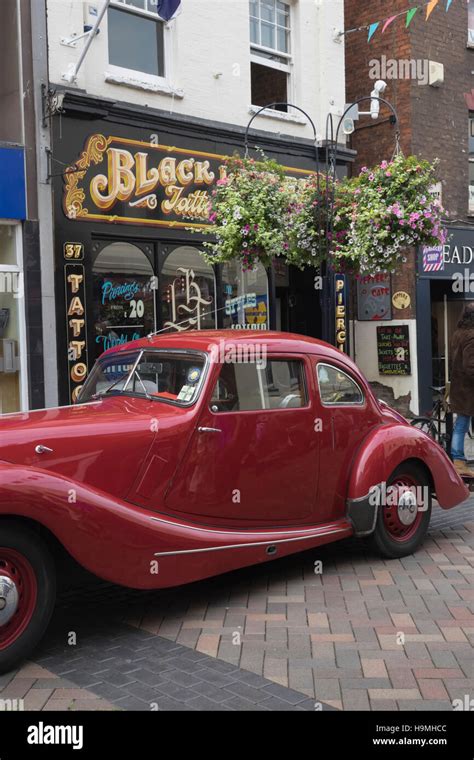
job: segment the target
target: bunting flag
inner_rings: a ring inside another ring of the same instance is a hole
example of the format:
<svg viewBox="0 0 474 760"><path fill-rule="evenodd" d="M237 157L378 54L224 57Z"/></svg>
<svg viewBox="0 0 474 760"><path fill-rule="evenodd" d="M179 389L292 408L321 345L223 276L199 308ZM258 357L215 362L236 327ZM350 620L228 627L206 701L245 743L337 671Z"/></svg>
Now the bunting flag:
<svg viewBox="0 0 474 760"><path fill-rule="evenodd" d="M409 27L418 10L426 8L426 21L428 21L433 11L439 3L439 0L425 0L425 1L384 19L371 23L366 26L358 27L344 31L339 33L339 36L346 35L353 32L361 31L367 29L369 34L367 40L369 43L381 24L382 35L390 25L399 17L405 17L405 28ZM446 0L446 4L445 11L448 12L453 0ZM164 2L177 2L177 0L161 0Z"/></svg>
<svg viewBox="0 0 474 760"><path fill-rule="evenodd" d="M397 17L398 16L394 15L385 20L385 22L382 28L382 32L383 34L388 27Z"/></svg>
<svg viewBox="0 0 474 760"><path fill-rule="evenodd" d="M408 11L406 15L406 28L408 28L416 13L418 9L418 5Z"/></svg>
<svg viewBox="0 0 474 760"><path fill-rule="evenodd" d="M369 42L376 31L379 25L379 22L375 22L375 23L370 24L368 32L368 42Z"/></svg>
<svg viewBox="0 0 474 760"><path fill-rule="evenodd" d="M426 20L428 20L432 12L437 5L439 1L440 0L430 0L426 8Z"/></svg>

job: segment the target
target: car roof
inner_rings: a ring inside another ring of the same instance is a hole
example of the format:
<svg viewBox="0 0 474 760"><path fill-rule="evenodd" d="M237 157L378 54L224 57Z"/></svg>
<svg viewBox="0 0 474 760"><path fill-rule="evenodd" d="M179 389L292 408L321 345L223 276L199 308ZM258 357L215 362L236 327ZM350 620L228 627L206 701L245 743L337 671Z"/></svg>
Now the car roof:
<svg viewBox="0 0 474 760"><path fill-rule="evenodd" d="M209 352L216 346L225 351L226 347L243 345L256 344L265 345L267 351L287 353L313 353L327 359L334 359L343 363L359 374L357 368L348 356L331 345L318 339L303 335L275 331L239 330L195 330L166 333L159 333L108 349L102 356L138 349L188 349Z"/></svg>

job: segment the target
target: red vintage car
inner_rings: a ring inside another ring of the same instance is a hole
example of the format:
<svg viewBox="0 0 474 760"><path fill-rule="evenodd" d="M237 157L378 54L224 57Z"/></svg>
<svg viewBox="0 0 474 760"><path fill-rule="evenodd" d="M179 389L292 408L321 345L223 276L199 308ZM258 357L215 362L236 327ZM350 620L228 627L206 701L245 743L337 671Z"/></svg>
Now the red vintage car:
<svg viewBox="0 0 474 760"><path fill-rule="evenodd" d="M55 548L61 545L74 560L100 578L135 589L152 589L180 585L352 536L369 537L384 557L397 558L411 553L420 545L429 525L432 494L446 510L465 500L469 494L443 450L431 438L408 424L400 415L377 401L363 376L348 356L315 339L291 334L247 331L205 331L152 336L106 351L94 366L75 406L2 416L0 422L0 671L6 671L31 652L48 625L55 601Z"/></svg>

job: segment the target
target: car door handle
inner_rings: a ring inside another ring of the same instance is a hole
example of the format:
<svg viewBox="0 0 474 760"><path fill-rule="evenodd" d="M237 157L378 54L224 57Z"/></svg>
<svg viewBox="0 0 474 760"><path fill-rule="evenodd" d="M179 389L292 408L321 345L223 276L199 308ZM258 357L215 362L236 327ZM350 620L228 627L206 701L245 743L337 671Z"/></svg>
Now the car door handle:
<svg viewBox="0 0 474 760"><path fill-rule="evenodd" d="M53 449L43 445L40 444L35 447L35 452L38 454L49 453L53 453Z"/></svg>
<svg viewBox="0 0 474 760"><path fill-rule="evenodd" d="M203 433L221 433L222 431L221 429L210 427L198 427L198 432Z"/></svg>

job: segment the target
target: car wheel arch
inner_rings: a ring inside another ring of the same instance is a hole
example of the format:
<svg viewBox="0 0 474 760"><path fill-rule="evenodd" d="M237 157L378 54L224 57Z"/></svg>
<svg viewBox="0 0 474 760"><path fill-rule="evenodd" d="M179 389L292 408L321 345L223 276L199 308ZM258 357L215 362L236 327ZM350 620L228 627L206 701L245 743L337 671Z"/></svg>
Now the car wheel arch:
<svg viewBox="0 0 474 760"><path fill-rule="evenodd" d="M0 515L0 538L1 536L2 524L6 524L17 527L18 529L25 528L26 531L37 533L38 537L45 543L55 562L56 566L61 563L68 562L77 566L79 565L66 547L55 534L52 530L39 521L27 516L5 512Z"/></svg>

